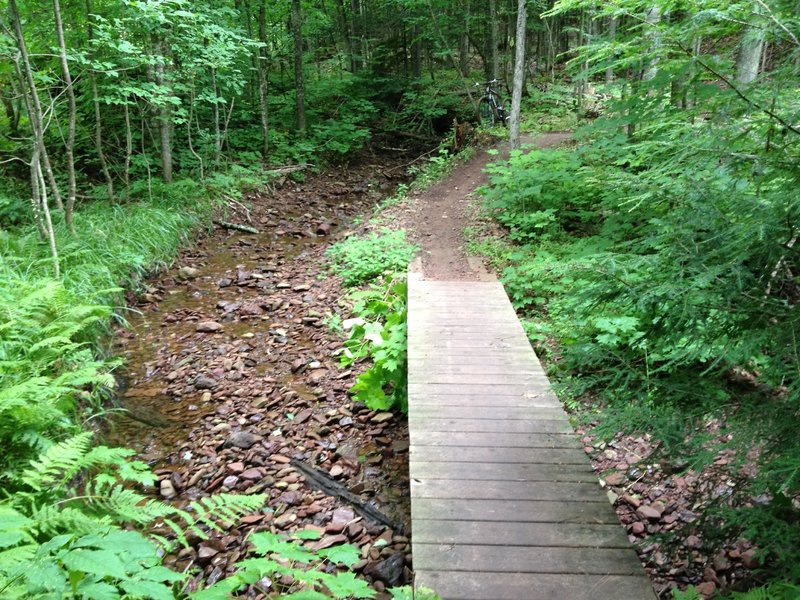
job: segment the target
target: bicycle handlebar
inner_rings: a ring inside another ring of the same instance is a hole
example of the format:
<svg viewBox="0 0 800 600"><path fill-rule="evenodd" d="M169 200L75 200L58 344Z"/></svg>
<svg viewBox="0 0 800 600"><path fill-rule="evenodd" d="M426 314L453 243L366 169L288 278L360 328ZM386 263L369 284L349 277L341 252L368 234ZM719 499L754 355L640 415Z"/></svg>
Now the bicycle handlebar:
<svg viewBox="0 0 800 600"><path fill-rule="evenodd" d="M490 81L481 83L482 82L477 82L473 85L476 87L481 86L486 86L499 83L502 82L496 78Z"/></svg>

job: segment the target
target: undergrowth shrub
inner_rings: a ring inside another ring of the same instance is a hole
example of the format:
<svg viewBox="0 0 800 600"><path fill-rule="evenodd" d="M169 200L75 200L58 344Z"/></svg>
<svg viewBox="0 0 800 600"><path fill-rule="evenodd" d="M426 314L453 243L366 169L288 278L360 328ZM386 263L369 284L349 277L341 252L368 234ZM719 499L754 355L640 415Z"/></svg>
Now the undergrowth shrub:
<svg viewBox="0 0 800 600"><path fill-rule="evenodd" d="M356 317L350 321L351 328L341 356L341 364L346 367L367 357L372 361L370 368L360 374L350 391L356 400L364 402L370 409L385 410L397 407L407 413L407 284L404 275L393 275L370 285L367 289L350 293L349 297L355 301L352 310Z"/></svg>
<svg viewBox="0 0 800 600"><path fill-rule="evenodd" d="M411 259L418 250L417 247L407 242L404 231L385 228L379 233L373 233L363 237L352 236L334 244L326 251L334 272L341 277L346 286L351 287L365 283L387 272L392 272L405 269Z"/></svg>

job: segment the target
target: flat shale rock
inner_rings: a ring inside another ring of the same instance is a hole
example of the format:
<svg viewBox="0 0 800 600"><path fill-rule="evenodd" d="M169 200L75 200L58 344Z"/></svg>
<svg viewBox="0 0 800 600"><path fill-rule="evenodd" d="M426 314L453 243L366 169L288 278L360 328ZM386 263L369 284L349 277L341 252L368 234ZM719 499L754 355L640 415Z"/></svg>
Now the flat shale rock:
<svg viewBox="0 0 800 600"><path fill-rule="evenodd" d="M220 331L223 329L223 325L215 321L208 320L199 322L196 326L196 331L202 333L211 333Z"/></svg>

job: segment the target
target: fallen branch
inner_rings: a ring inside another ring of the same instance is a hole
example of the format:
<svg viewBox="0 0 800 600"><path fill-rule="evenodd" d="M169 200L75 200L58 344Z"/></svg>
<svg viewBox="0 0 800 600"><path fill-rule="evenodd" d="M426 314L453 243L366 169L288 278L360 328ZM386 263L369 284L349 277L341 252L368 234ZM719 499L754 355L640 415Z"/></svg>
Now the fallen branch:
<svg viewBox="0 0 800 600"><path fill-rule="evenodd" d="M270 174L276 174L274 175L290 173L304 170L313 165L309 164L299 164L297 165L289 165L281 167L277 167L273 169L266 170L265 173Z"/></svg>
<svg viewBox="0 0 800 600"><path fill-rule="evenodd" d="M213 219L212 222L217 225L229 229L236 230L248 233L256 234L260 233L259 230L253 227L229 222L215 219Z"/></svg>
<svg viewBox="0 0 800 600"><path fill-rule="evenodd" d="M436 147L422 154L416 158L407 163L402 164L382 171L383 175L388 177L387 173L391 173L391 172L411 165L425 157L440 149Z"/></svg>
<svg viewBox="0 0 800 600"><path fill-rule="evenodd" d="M365 517L390 528L404 536L405 530L403 525L394 521L378 510L367 504L357 495L349 491L346 487L332 479L329 475L300 460L293 459L289 462L306 477L306 481L310 486L320 490L327 494L344 500Z"/></svg>

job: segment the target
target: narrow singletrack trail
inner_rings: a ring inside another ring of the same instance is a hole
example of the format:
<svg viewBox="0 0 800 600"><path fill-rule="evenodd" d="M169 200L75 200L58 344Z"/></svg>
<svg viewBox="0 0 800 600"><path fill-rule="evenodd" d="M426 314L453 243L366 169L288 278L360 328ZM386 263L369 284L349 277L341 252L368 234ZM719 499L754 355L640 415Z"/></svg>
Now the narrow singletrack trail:
<svg viewBox="0 0 800 600"><path fill-rule="evenodd" d="M447 177L413 198L409 225L414 240L423 247L421 270L425 278L433 280L468 280L483 281L494 279L481 264L480 260L466 255L463 230L471 223L470 197L478 187L488 183L488 177L484 170L487 164L499 159L483 149L465 164L459 166ZM568 133L555 132L541 134L533 138L523 137L523 144L532 144L539 148L546 148L564 144L572 135Z"/></svg>

